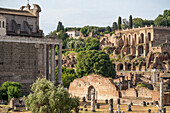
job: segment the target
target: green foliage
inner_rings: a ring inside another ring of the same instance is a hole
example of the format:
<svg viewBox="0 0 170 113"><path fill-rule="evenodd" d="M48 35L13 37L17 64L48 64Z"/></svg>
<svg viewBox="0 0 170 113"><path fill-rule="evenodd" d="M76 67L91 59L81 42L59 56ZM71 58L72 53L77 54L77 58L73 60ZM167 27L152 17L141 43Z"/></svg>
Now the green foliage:
<svg viewBox="0 0 170 113"><path fill-rule="evenodd" d="M4 100L9 100L14 97L16 98L20 97L21 89L22 85L20 83L7 81L8 82L5 82L1 85L0 90L0 98Z"/></svg>
<svg viewBox="0 0 170 113"><path fill-rule="evenodd" d="M145 20L147 19L143 20L143 24L145 25L142 26L148 25L146 26L154 25L154 21L152 20Z"/></svg>
<svg viewBox="0 0 170 113"><path fill-rule="evenodd" d="M146 85L141 83L137 83L137 86L146 87Z"/></svg>
<svg viewBox="0 0 170 113"><path fill-rule="evenodd" d="M146 59L142 57L140 57L139 56L138 61L144 61Z"/></svg>
<svg viewBox="0 0 170 113"><path fill-rule="evenodd" d="M85 37L89 35L90 31L89 27L87 26L88 27L84 27L80 29L80 31Z"/></svg>
<svg viewBox="0 0 170 113"><path fill-rule="evenodd" d="M134 27L142 26L141 27L145 24L144 23L143 19L139 18L134 18L133 21Z"/></svg>
<svg viewBox="0 0 170 113"><path fill-rule="evenodd" d="M66 33L68 31L74 31L72 30L80 31L81 28L73 27L69 27L65 28Z"/></svg>
<svg viewBox="0 0 170 113"><path fill-rule="evenodd" d="M86 41L84 42L86 43L85 46L86 50L99 50L99 39L95 38L88 37Z"/></svg>
<svg viewBox="0 0 170 113"><path fill-rule="evenodd" d="M160 15L155 19L154 24L157 26L166 26L167 25L166 18L165 18L161 15Z"/></svg>
<svg viewBox="0 0 170 113"><path fill-rule="evenodd" d="M8 100L7 92L5 87L0 87L0 100Z"/></svg>
<svg viewBox="0 0 170 113"><path fill-rule="evenodd" d="M77 78L76 75L75 71L73 70L75 69L71 69L64 67L62 67L62 76L63 86L67 88L69 88L70 83L75 79ZM58 68L56 68L56 79L58 82Z"/></svg>
<svg viewBox="0 0 170 113"><path fill-rule="evenodd" d="M118 29L117 22L113 22L112 29L114 31Z"/></svg>
<svg viewBox="0 0 170 113"><path fill-rule="evenodd" d="M72 40L68 42L67 43L67 48L72 49L79 48L83 48L85 45L83 41L77 40Z"/></svg>
<svg viewBox="0 0 170 113"><path fill-rule="evenodd" d="M71 97L71 96L63 87L59 86L56 88L52 82L47 80L44 78L40 79L39 77L34 84L33 82L33 84L31 88L32 93L31 93L24 99L25 101L25 105L30 109L32 113L71 113L72 108L73 109L76 109L76 112L78 113L79 99L76 97Z"/></svg>
<svg viewBox="0 0 170 113"><path fill-rule="evenodd" d="M63 27L62 22L59 21L58 24L57 28L57 32L60 32L61 30L64 31L64 25Z"/></svg>
<svg viewBox="0 0 170 113"><path fill-rule="evenodd" d="M7 92L8 96L8 100L11 100L11 98L16 97L14 98L19 98L21 93L21 89L16 86L9 86Z"/></svg>
<svg viewBox="0 0 170 113"><path fill-rule="evenodd" d="M63 45L62 48L65 49L68 41L71 40L67 37L69 37L67 33L62 30L61 30L57 36L57 38L62 40L63 41Z"/></svg>
<svg viewBox="0 0 170 113"><path fill-rule="evenodd" d="M122 24L122 20L121 17L118 17L118 29L121 30L122 28L121 29Z"/></svg>
<svg viewBox="0 0 170 113"><path fill-rule="evenodd" d="M82 51L78 53L76 59L77 63L76 68L76 72L77 76L81 77L84 76L88 75L92 73L98 74L102 75L106 77L110 77L114 78L114 77L116 73L113 67L113 65L109 57L109 55L102 51L92 50L88 50L90 51Z"/></svg>
<svg viewBox="0 0 170 113"><path fill-rule="evenodd" d="M132 28L133 26L132 15L130 15L129 18L129 28Z"/></svg>
<svg viewBox="0 0 170 113"><path fill-rule="evenodd" d="M109 34L112 30L110 26L107 26L106 29L107 32L108 30Z"/></svg>

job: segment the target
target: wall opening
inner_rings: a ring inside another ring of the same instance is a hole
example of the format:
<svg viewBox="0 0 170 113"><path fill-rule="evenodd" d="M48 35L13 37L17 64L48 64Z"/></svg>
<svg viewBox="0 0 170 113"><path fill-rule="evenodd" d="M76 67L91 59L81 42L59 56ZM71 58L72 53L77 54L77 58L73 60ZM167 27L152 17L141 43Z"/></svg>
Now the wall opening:
<svg viewBox="0 0 170 113"><path fill-rule="evenodd" d="M93 88L95 92L95 88L92 86L91 85L88 89L88 100L91 100L91 91Z"/></svg>

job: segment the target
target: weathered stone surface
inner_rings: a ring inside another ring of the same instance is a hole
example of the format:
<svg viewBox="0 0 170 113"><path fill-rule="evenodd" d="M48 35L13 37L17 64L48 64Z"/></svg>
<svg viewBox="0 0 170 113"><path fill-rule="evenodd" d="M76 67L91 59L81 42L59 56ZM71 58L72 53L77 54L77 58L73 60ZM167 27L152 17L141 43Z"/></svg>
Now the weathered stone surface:
<svg viewBox="0 0 170 113"><path fill-rule="evenodd" d="M104 100L110 98L116 99L118 96L119 95L117 90L115 86L109 79L110 78L106 78L98 75L90 75L83 77L79 79L75 79L70 85L69 89L69 93L71 93L73 95L77 96L81 98L85 96L87 99L91 99L90 95L90 91L93 87L95 89L96 95L96 99L99 100Z"/></svg>

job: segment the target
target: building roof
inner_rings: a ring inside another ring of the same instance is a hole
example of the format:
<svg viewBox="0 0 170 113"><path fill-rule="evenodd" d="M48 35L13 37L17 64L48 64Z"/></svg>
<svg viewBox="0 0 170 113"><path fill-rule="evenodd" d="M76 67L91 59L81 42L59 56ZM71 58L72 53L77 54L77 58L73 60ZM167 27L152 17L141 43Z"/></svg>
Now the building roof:
<svg viewBox="0 0 170 113"><path fill-rule="evenodd" d="M25 11L21 10L11 9L4 8L0 8L0 14L4 14L15 15L26 16L37 17L28 11L27 11L23 10Z"/></svg>

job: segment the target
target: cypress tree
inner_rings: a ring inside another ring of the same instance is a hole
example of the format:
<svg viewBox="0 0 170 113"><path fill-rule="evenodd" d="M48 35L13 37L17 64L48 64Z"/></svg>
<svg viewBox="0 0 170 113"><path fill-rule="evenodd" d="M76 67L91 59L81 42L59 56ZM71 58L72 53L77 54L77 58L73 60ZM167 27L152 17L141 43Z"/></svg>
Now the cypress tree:
<svg viewBox="0 0 170 113"><path fill-rule="evenodd" d="M62 29L64 32L64 25L63 27L62 22L59 21L58 24L57 28L57 32L61 31Z"/></svg>
<svg viewBox="0 0 170 113"><path fill-rule="evenodd" d="M117 22L113 22L112 30L114 31L118 29Z"/></svg>
<svg viewBox="0 0 170 113"><path fill-rule="evenodd" d="M121 27L122 21L120 16L119 15L118 22L118 29L121 30L122 28Z"/></svg>
<svg viewBox="0 0 170 113"><path fill-rule="evenodd" d="M129 17L129 28L132 28L133 25L132 16L131 14Z"/></svg>

